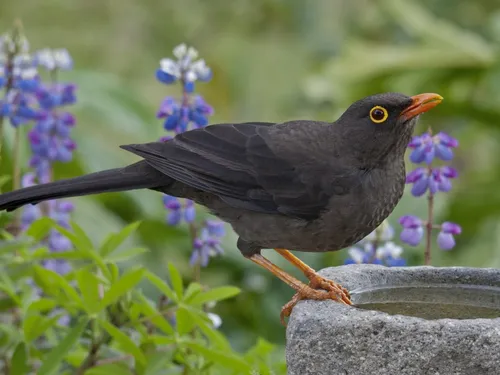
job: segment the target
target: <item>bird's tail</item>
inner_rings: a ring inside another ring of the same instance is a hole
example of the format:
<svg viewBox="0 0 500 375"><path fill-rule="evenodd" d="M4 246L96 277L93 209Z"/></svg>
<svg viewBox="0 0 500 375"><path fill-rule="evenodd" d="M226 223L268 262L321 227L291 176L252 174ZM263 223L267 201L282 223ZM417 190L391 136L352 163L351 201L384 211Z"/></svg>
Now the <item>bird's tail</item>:
<svg viewBox="0 0 500 375"><path fill-rule="evenodd" d="M17 190L0 195L0 211L6 210L11 211L28 204L35 204L42 201L60 198L87 195L106 192L114 192L146 188L156 188L169 185L172 181L172 179L156 170L144 161L141 161L126 167L107 170L73 178L33 186Z"/></svg>

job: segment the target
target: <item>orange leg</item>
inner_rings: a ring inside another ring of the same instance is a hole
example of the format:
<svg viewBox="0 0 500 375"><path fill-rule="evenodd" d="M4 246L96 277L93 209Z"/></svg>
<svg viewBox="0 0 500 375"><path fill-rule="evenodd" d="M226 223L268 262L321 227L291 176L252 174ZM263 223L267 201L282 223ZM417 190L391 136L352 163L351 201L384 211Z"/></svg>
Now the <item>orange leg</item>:
<svg viewBox="0 0 500 375"><path fill-rule="evenodd" d="M332 299L345 304L351 304L347 291L339 285L316 274L314 270L303 263L299 259L299 262L310 270L309 274L312 285L307 285L289 274L271 262L260 254L253 254L249 259L268 270L298 292L291 301L284 306L280 314L281 322L285 325L284 318L289 316L293 308L298 301L302 299L325 300ZM292 253L288 253L293 257Z"/></svg>
<svg viewBox="0 0 500 375"><path fill-rule="evenodd" d="M319 275L316 271L286 249L273 249L277 252L287 260L302 271L305 276L310 280L310 286L313 288L318 288L327 290L331 290L335 291L340 294L344 303L351 305L352 303L350 297L349 292L339 284L325 278Z"/></svg>

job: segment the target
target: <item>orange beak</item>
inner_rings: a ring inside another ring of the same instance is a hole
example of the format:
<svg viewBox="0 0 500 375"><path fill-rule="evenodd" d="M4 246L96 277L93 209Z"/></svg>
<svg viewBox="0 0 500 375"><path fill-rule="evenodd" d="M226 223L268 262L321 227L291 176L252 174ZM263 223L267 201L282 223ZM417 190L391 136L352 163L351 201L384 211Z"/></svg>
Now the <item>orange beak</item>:
<svg viewBox="0 0 500 375"><path fill-rule="evenodd" d="M404 120L402 121L406 121L433 108L439 104L440 104L443 99L443 97L438 94L432 93L425 93L417 95L411 97L412 101L411 105L401 112L400 117Z"/></svg>

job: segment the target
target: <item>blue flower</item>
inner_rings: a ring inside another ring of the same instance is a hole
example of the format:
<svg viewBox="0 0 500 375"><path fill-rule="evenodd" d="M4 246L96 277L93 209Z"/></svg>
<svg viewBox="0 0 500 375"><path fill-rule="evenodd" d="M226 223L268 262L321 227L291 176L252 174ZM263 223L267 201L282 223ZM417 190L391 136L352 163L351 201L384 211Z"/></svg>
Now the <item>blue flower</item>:
<svg viewBox="0 0 500 375"><path fill-rule="evenodd" d="M401 241L411 246L417 246L421 241L423 237L424 232L423 228L423 224L420 218L412 215L405 215L400 218L399 222L403 227L400 237Z"/></svg>
<svg viewBox="0 0 500 375"><path fill-rule="evenodd" d="M186 223L191 223L195 220L196 212L195 206L193 201L186 199L182 199L172 196L164 194L163 198L164 206L168 210L167 219L167 223L170 225L176 225L180 223L184 219Z"/></svg>
<svg viewBox="0 0 500 375"><path fill-rule="evenodd" d="M163 120L164 129L178 134L187 131L190 127L199 128L208 125L208 117L213 114L213 109L200 95L193 95L196 81L207 81L211 79L212 73L203 60L196 60L199 54L194 48L181 44L174 49L173 53L176 59L165 58L160 61L160 68L156 70L156 79L163 83L172 84L178 81L182 88L182 96L179 100L171 96L165 97L161 104L157 113L157 117ZM196 216L196 207L193 201L165 195L163 199L164 205L168 211L166 220L169 225L176 225L184 221L190 224L191 232L199 234L193 241L193 250L190 261L192 265L199 264L206 266L211 256L222 253L220 239L224 234L224 226L215 220L208 220L199 231L194 223ZM159 141L164 142L171 140L173 136L164 136Z"/></svg>
<svg viewBox="0 0 500 375"><path fill-rule="evenodd" d="M37 66L41 66L49 71L60 70L71 70L73 67L73 62L72 58L69 53L66 49L51 49L47 48L36 52L34 60Z"/></svg>
<svg viewBox="0 0 500 375"><path fill-rule="evenodd" d="M199 263L203 267L207 267L210 257L212 257L223 254L223 250L221 246L221 238L223 234L220 229L214 230L214 223L206 223L204 227L200 231L199 236L194 240L193 245L193 251L190 260L190 264L194 266L195 264Z"/></svg>
<svg viewBox="0 0 500 375"><path fill-rule="evenodd" d="M441 224L441 229L438 235L437 240L438 246L443 250L451 250L455 245L455 240L454 236L461 234L462 229L458 224L450 222L445 222Z"/></svg>
<svg viewBox="0 0 500 375"><path fill-rule="evenodd" d="M57 84L45 85L41 85L35 93L39 104L41 108L48 110L54 109L55 107L59 107L76 103L76 94L75 96L76 85L71 83L55 83Z"/></svg>
<svg viewBox="0 0 500 375"><path fill-rule="evenodd" d="M161 82L167 84L171 84L179 80L183 81L184 85L184 91L190 93L194 91L194 82L198 80L201 81L206 82L210 80L212 76L211 70L202 59L194 61L198 56L198 52L193 48L182 44L174 48L173 53L177 60L165 58L160 61L160 68L156 70L156 78Z"/></svg>
<svg viewBox="0 0 500 375"><path fill-rule="evenodd" d="M418 167L407 175L406 180L406 184L413 184L411 191L412 195L417 196L415 197L421 196L428 191L432 194L434 194L438 191L447 192L451 189L451 183L450 179L456 178L458 176L458 172L453 168L448 166L444 166L440 168L430 168Z"/></svg>
<svg viewBox="0 0 500 375"><path fill-rule="evenodd" d="M349 248L348 251L349 257L345 260L344 264L377 264L389 266L401 266L406 265L406 261L401 256L403 251L402 247L396 245L391 241L394 235L394 229L386 219L380 226L367 236L360 241L354 246Z"/></svg>
<svg viewBox="0 0 500 375"><path fill-rule="evenodd" d="M39 114L32 106L32 102L28 96L21 91L13 89L9 91L5 99L0 101L0 116L9 118L11 124L15 127L34 120L38 118Z"/></svg>
<svg viewBox="0 0 500 375"><path fill-rule="evenodd" d="M456 148L458 145L458 141L454 138L443 132L441 132L433 136L428 133L425 133L420 136L414 136L408 147L413 149L410 155L410 160L416 164L424 162L430 164L435 157L445 161L450 161L453 157L453 153L452 148Z"/></svg>
<svg viewBox="0 0 500 375"><path fill-rule="evenodd" d="M203 127L208 125L208 116L212 116L214 112L212 107L208 104L205 101L201 96L198 95L193 98L193 103L189 110L189 119L195 123L197 127Z"/></svg>

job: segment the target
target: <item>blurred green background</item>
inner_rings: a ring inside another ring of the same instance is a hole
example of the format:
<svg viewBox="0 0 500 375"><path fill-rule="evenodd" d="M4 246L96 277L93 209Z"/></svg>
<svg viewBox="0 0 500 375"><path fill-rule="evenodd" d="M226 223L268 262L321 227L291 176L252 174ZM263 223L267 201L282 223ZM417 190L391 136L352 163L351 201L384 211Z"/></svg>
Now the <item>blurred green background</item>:
<svg viewBox="0 0 500 375"><path fill-rule="evenodd" d="M299 118L333 120L353 101L363 96L384 91L398 91L411 95L423 92L438 92L446 98L443 104L423 117L418 132L430 127L448 132L459 139L460 145L453 163L461 172L452 192L437 198L437 219L456 221L464 227L457 248L448 253L434 251L434 265L464 265L480 267L500 267L499 235L495 232L500 223L500 50L500 3L496 0L471 1L467 0L309 0L163 0L0 0L0 30L8 30L16 17L21 19L33 50L47 47L68 49L75 60L75 70L61 76L78 84L79 103L72 108L79 120L73 134L79 146L74 162L56 167L56 177L60 178L127 164L136 158L117 147L122 144L152 141L164 134L161 123L154 115L164 95L179 94L179 86L167 87L157 82L153 75L161 57L170 57L172 48L183 42L196 47L215 73L212 82L198 84L197 89L217 111L210 122L281 121ZM233 284L244 288L240 296L214 308L223 320L222 328L237 348L245 348L261 336L275 343L284 343L285 330L279 323L279 309L292 296L292 290L241 256L235 247L236 237L231 232L225 240L226 255L212 260L201 276L202 282L211 286ZM169 228L164 223L165 212L159 194L147 190L74 199L77 208L74 218L97 241L131 221L144 220L134 241L149 247L151 251L141 259L151 269L164 277L167 261L174 261L188 281L194 275L189 265L190 241L185 227ZM399 232L396 219L404 213L425 214L425 200L414 198L407 194L390 219ZM342 263L347 253L342 252L300 256L317 269ZM422 247L405 251L412 264L422 264ZM270 251L268 256L289 271L296 272Z"/></svg>

